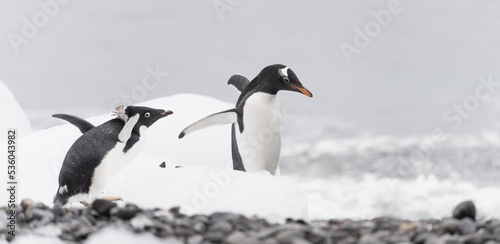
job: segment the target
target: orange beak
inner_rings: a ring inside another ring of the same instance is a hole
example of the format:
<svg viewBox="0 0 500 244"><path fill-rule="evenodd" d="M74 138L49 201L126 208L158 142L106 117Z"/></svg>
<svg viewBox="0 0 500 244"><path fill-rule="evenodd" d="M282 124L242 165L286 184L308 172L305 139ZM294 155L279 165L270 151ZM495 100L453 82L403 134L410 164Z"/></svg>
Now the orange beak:
<svg viewBox="0 0 500 244"><path fill-rule="evenodd" d="M292 87L299 91L301 93L309 97L313 97L312 93L307 89L306 88L293 85L292 86Z"/></svg>

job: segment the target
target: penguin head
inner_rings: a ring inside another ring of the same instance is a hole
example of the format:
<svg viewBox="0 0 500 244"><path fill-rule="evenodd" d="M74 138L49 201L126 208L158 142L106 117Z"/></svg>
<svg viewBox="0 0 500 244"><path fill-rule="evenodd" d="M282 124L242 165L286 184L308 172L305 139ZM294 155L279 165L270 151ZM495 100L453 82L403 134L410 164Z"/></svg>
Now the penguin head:
<svg viewBox="0 0 500 244"><path fill-rule="evenodd" d="M129 118L131 118L135 116L139 116L139 119L137 123L134 127L134 131L139 134L140 134L140 129L142 126L146 126L148 128L154 124L154 123L160 119L168 116L174 113L171 110L167 111L161 109L157 109L146 107L132 106L128 106L125 110L126 113Z"/></svg>
<svg viewBox="0 0 500 244"><path fill-rule="evenodd" d="M309 97L313 97L312 93L302 85L296 74L288 67L284 65L280 64L271 65L264 68L256 78L260 84L259 86L261 90L265 91L272 94L277 94L279 91L284 90L292 91L301 93Z"/></svg>

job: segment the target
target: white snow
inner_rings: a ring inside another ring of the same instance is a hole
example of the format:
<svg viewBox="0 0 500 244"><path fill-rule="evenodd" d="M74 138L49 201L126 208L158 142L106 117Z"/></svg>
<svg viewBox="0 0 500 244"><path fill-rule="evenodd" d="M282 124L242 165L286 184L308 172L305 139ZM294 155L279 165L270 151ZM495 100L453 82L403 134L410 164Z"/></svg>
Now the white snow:
<svg viewBox="0 0 500 244"><path fill-rule="evenodd" d="M478 218L500 218L500 207L499 203L500 187L477 187L470 183L448 180L439 180L432 176L425 177L420 175L416 181L404 181L388 177L378 179L371 175L365 175L362 180L357 180L347 177L332 178L327 180L321 179L299 182L301 187L308 196L310 208L309 208L311 219L342 219L347 218L368 219L383 216L392 216L397 218L410 219L439 218L451 216L452 210L459 203L465 200L473 200L478 210Z"/></svg>
<svg viewBox="0 0 500 244"><path fill-rule="evenodd" d="M172 110L174 114L159 121L148 130L148 140L142 153L123 171L111 181L104 195L120 195L125 201L137 203L144 207L161 207L168 208L180 205L186 213L203 213L208 214L218 211L226 211L266 217L276 222L288 217L304 219L308 217L307 198L294 181L287 177L274 177L266 172L260 172L249 174L225 169L231 165L230 142L230 125L202 130L181 140L176 137L183 128L193 122L210 114L230 108L232 105L210 98L196 95L184 94L149 101L139 105ZM58 174L66 153L72 144L81 134L74 125L66 124L33 133L23 137L23 147L21 153L20 183L19 199L30 198L51 205L52 199L58 188ZM109 114L88 119L96 125L112 118ZM164 160L169 166L165 169L158 167ZM184 168L175 169L176 165Z"/></svg>
<svg viewBox="0 0 500 244"><path fill-rule="evenodd" d="M231 108L231 104L207 97L189 94L182 94L144 102L140 105L173 110L175 114L159 121L149 129L148 140L142 153L123 171L111 181L103 194L121 196L127 202L137 203L142 207L152 208L157 207L167 208L178 206L187 214L207 214L224 211L264 217L276 223L288 217L299 219L357 218L362 219L388 215L407 219L436 218L449 216L454 206L465 200L472 200L476 203L480 217L500 218L500 188L495 186L479 186L457 178L441 180L431 174L419 176L416 180L401 180L389 177L377 177L371 172L359 172L363 176L357 179L347 174L328 178L304 178L299 173L294 175L274 177L267 172L246 173L230 170L231 161L230 146L230 125L207 128L182 139L177 139L178 133L187 125L210 114ZM50 205L57 188L57 178L64 157L72 143L80 136L79 130L69 123L22 136L23 146L20 152L20 171L19 199L30 198ZM384 153L398 152L419 142L417 138L409 137L401 140L392 137L367 135L355 138L323 140L307 147L300 141L284 150L285 160L281 164L287 164L286 159L295 152L297 157L305 150L310 152L308 161L323 155L336 156L350 153L364 155L375 150ZM87 242L95 243L125 231L115 229L102 231ZM469 138L470 146L482 145L487 141L494 145L498 144L498 136L486 134L483 140ZM96 126L112 118L110 114L89 118ZM32 243L32 237L26 236L18 239L18 243ZM138 240L157 241L151 236L138 236ZM460 137L451 140L450 145L466 139ZM164 160L168 164L166 169L158 167ZM50 242L54 239L47 238L41 241Z"/></svg>
<svg viewBox="0 0 500 244"><path fill-rule="evenodd" d="M3 134L9 129L18 129L19 133L26 134L31 132L31 128L30 123L27 116L17 101L12 93L6 85L0 80L0 106L2 109L2 119L0 119L0 128ZM4 140L3 136L0 140Z"/></svg>

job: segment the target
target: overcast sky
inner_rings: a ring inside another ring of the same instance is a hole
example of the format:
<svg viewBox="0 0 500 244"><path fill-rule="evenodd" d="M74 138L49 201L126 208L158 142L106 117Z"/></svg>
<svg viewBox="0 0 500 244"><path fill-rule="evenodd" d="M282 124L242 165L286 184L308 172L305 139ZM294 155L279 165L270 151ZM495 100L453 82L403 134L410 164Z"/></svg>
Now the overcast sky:
<svg viewBox="0 0 500 244"><path fill-rule="evenodd" d="M21 104L35 121L40 117L48 117L56 111L84 115L107 112L123 95L132 97L134 102L180 93L197 93L232 102L236 101L238 94L225 83L233 73L242 73L253 79L264 66L276 63L288 64L315 96L312 100L297 93L280 93L282 105L292 113L307 116L328 116L364 129L373 129L385 133L427 133L438 127L451 131L477 131L497 125L500 119L498 112L500 94L495 87L483 89L477 77L491 75L491 82L500 82L500 1L378 1L284 0L220 1L182 0L122 1L118 0L76 1L44 7L39 3L51 1L1 0L0 7L0 79L10 87ZM149 78L151 68L169 74ZM465 101L471 111L459 111L460 107ZM475 94L480 89L480 100ZM219 2L219 11L213 6Z"/></svg>

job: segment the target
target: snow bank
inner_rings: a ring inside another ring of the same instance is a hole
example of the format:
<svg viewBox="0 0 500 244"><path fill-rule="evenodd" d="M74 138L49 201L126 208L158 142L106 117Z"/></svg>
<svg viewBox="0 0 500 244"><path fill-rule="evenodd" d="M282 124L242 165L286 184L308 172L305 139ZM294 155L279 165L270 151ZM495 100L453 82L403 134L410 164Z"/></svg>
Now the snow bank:
<svg viewBox="0 0 500 244"><path fill-rule="evenodd" d="M1 80L0 83L0 103L2 110L3 117L0 121L0 129L4 132L10 128L14 128L18 129L20 133L25 134L31 132L31 127L28 118L10 90Z"/></svg>
<svg viewBox="0 0 500 244"><path fill-rule="evenodd" d="M450 217L453 209L456 205L465 200L473 200L478 210L478 217L495 218L500 218L500 207L499 202L500 188L492 187L479 187L467 182L458 182L450 180L439 180L433 176L427 177L422 176L414 181L406 181L390 178L377 178L366 174L361 180L355 180L351 178L343 177L328 180L322 179L301 182L300 186L307 194L309 199L311 219L323 219L333 218L338 219L349 218L366 219L384 216L390 216L406 219L418 219Z"/></svg>
<svg viewBox="0 0 500 244"><path fill-rule="evenodd" d="M159 207L168 208L180 205L188 213L199 213L208 214L218 211L227 211L259 216L277 220L289 217L296 218L307 218L307 199L295 183L287 177L274 177L265 172L250 174L226 170L231 164L230 141L230 125L211 128L193 134L181 140L176 137L184 127L197 120L212 113L230 108L233 105L210 98L196 95L183 94L149 101L140 105L173 110L174 114L156 123L148 132L148 141L142 154L113 180L103 195L120 195L127 201L138 203L144 207ZM20 153L20 184L19 198L32 198L50 205L57 188L58 174L64 158L70 147L81 134L73 125L66 124L33 133L23 137L23 147ZM111 115L103 115L88 119L96 125L111 119ZM165 170L158 166L165 161L168 166ZM178 170L173 166L184 166Z"/></svg>

